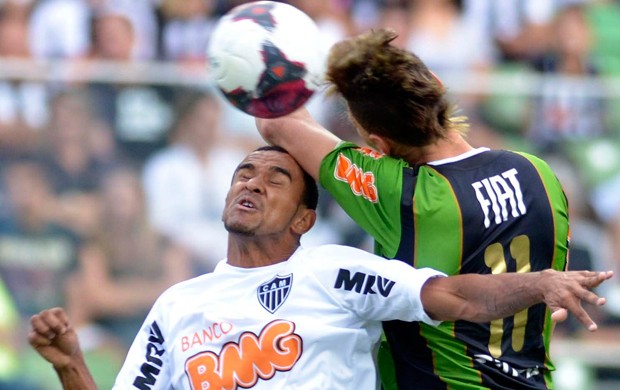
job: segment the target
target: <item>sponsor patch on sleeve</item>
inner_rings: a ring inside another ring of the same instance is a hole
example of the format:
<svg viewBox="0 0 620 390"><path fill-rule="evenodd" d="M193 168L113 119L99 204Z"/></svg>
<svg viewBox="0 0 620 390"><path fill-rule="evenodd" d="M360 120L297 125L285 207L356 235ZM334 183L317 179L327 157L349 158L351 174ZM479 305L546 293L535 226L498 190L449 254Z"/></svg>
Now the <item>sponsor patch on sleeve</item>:
<svg viewBox="0 0 620 390"><path fill-rule="evenodd" d="M377 203L379 198L377 188L375 182L375 176L373 172L363 172L363 170L357 166L348 158L341 153L338 156L334 176L338 180L348 183L353 193L364 198L373 203Z"/></svg>
<svg viewBox="0 0 620 390"><path fill-rule="evenodd" d="M335 289L342 289L348 291L353 291L357 293L365 295L370 294L379 294L384 297L388 297L395 283L395 282L379 275L367 274L360 272L355 272L352 276L350 270L340 268L334 286Z"/></svg>
<svg viewBox="0 0 620 390"><path fill-rule="evenodd" d="M155 383L160 372L163 366L163 356L165 352L164 341L165 341L161 331L156 321L155 321L150 325L148 343L146 347L145 356L145 360L140 369L142 375L136 377L133 383L133 386L141 390L150 390Z"/></svg>

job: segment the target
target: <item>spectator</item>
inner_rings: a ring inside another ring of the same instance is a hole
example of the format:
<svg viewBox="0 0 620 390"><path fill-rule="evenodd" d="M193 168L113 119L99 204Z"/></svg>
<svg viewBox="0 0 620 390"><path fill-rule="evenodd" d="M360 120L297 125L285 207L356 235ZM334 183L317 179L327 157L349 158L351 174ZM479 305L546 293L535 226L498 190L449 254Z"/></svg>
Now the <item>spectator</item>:
<svg viewBox="0 0 620 390"><path fill-rule="evenodd" d="M114 132L114 137L124 154L140 165L148 155L165 144L166 132L173 119L172 106L172 93L163 87L142 84L101 82L89 84L89 89L97 103L98 115ZM93 33L93 43L90 59L123 66L114 68L126 72L124 76L131 80L132 72L140 71L130 65L135 64L134 53L137 38L133 23L124 14L107 11L95 14L92 25Z"/></svg>
<svg viewBox="0 0 620 390"><path fill-rule="evenodd" d="M35 4L30 21L30 41L34 57L41 60L52 59L78 59L86 56L90 46L89 23L91 12L87 2L82 0L43 0Z"/></svg>
<svg viewBox="0 0 620 390"><path fill-rule="evenodd" d="M238 161L245 155L247 149L234 144L221 133L221 103L214 95L197 92L189 92L180 98L177 112L178 116L170 134L170 145L154 154L145 164L143 176L149 218L157 230L189 249L198 261L200 271L210 271L217 262L226 256L226 232L219 229L226 191L232 174Z"/></svg>
<svg viewBox="0 0 620 390"><path fill-rule="evenodd" d="M199 64L202 70L203 64L206 59L206 50L208 39L216 21L213 15L215 8L215 0L163 0L161 8L164 19L162 31L163 59L188 64Z"/></svg>
<svg viewBox="0 0 620 390"><path fill-rule="evenodd" d="M124 18L129 22L133 35L131 53L130 59L137 61L146 61L158 58L158 49L159 27L155 11L155 7L160 0L88 0L94 13L95 19L107 15L115 15Z"/></svg>
<svg viewBox="0 0 620 390"><path fill-rule="evenodd" d="M291 0L287 2L301 10L314 20L319 30L320 38L324 46L326 52L335 43L350 35L352 27L348 16L342 7L336 2L329 0Z"/></svg>
<svg viewBox="0 0 620 390"><path fill-rule="evenodd" d="M544 77L539 89L539 93L532 103L532 111L526 136L541 149L553 149L563 142L583 140L603 135L607 132L605 123L607 112L603 97L603 84L596 80L588 84L578 82L580 77L590 77L599 74L590 59L592 39L588 22L581 6L571 6L563 9L559 12L552 26L552 50L534 63L536 70Z"/></svg>
<svg viewBox="0 0 620 390"><path fill-rule="evenodd" d="M83 235L88 235L96 223L96 211L98 204L96 193L99 181L106 169L115 164L113 159L114 148L111 144L112 151L107 151L107 160L99 159L92 146L92 136L101 139L101 133L110 137L109 129L100 127L94 119L90 97L85 91L76 89L65 91L56 95L52 100L50 121L44 132L43 148L41 153L45 166L46 172L58 201L53 218L60 224L66 226Z"/></svg>
<svg viewBox="0 0 620 390"><path fill-rule="evenodd" d="M5 282L9 291L13 297L21 318L27 318L48 305L65 304L64 284L69 276L75 269L77 247L81 244L76 234L54 223L50 215L55 206L56 201L50 184L41 166L33 160L18 160L5 167L2 177L10 211L9 217L0 222L0 276Z"/></svg>
<svg viewBox="0 0 620 390"><path fill-rule="evenodd" d="M550 25L553 16L562 0L465 0L466 17L471 20L483 29L485 36L490 37L495 43L501 62L531 60L547 50L548 38L551 30Z"/></svg>
<svg viewBox="0 0 620 390"><path fill-rule="evenodd" d="M70 300L69 309L78 327L94 323L99 325L105 330L104 334L110 334L119 338L124 348L128 347L152 304L160 293L172 284L190 276L188 261L184 251L167 241L149 226L145 212L143 195L138 174L131 169L120 167L108 173L101 183L102 208L100 229L81 249L79 257L79 272L70 287Z"/></svg>
<svg viewBox="0 0 620 390"><path fill-rule="evenodd" d="M44 125L48 116L47 105L48 101L48 90L43 83L33 81L14 79L1 79L0 84L0 153L3 157L19 155L36 149L40 130ZM28 38L28 28L29 18L32 2L9 0L0 4L0 58L12 60L26 60L31 59L31 51Z"/></svg>
<svg viewBox="0 0 620 390"><path fill-rule="evenodd" d="M393 30L399 34L393 42L394 45L403 48L407 47L407 32L409 28L409 15L407 3L403 4L402 2L397 1L395 2L385 2L378 10L378 16L375 25L378 28L385 28Z"/></svg>
<svg viewBox="0 0 620 390"><path fill-rule="evenodd" d="M403 31L407 38L406 48L418 56L427 64L430 69L441 77L448 72L471 72L489 69L494 64L493 49L493 44L488 35L483 34L477 26L464 16L463 0L415 0L410 3L409 20L409 31Z"/></svg>
<svg viewBox="0 0 620 390"><path fill-rule="evenodd" d="M412 52L422 59L428 66L446 85L448 89L456 83L462 83L463 77L479 76L491 69L495 62L493 50L493 43L488 35L484 34L478 26L464 16L464 5L462 0L412 0L409 6L408 30L404 31L405 48ZM477 94L469 94L458 96L459 106L471 116L476 119L482 97Z"/></svg>

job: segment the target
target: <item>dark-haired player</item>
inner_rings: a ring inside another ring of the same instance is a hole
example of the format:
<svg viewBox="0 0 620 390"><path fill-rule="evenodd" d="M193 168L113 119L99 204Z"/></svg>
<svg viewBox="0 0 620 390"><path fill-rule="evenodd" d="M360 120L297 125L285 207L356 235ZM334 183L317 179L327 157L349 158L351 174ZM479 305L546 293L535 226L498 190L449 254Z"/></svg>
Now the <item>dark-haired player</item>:
<svg viewBox="0 0 620 390"><path fill-rule="evenodd" d="M270 389L332 389L373 390L377 389L377 376L373 352L381 336L381 320L398 319L437 325L439 320L465 319L479 321L501 318L536 303L545 302L559 321L571 310L588 329L595 329L596 325L581 306L581 302L603 305L604 300L588 290L610 278L613 274L583 271L564 273L551 271L523 274L443 276L441 272L431 269L416 269L398 261L385 262L382 258L355 248L333 245L306 248L300 247L300 237L314 225L318 192L314 181L285 151L271 148L251 152L239 165L234 173L222 218L229 237L227 258L219 263L213 272L180 283L170 288L158 298L135 339L113 389ZM52 363L66 390L93 390L94 386L78 345L77 337L62 309L52 308L32 317L29 342L42 356Z"/></svg>

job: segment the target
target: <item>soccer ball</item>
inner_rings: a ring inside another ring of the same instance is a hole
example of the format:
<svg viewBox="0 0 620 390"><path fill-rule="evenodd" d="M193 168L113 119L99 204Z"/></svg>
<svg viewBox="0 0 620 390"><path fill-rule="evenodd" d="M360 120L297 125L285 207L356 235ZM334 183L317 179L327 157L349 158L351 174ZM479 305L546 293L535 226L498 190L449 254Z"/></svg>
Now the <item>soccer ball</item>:
<svg viewBox="0 0 620 390"><path fill-rule="evenodd" d="M304 105L317 89L321 86L325 67L325 53L320 42L318 28L310 17L298 9L288 4L270 1L258 1L235 7L220 19L210 39L207 54L212 79L228 101L241 110L250 115L263 118L273 118L285 115Z"/></svg>

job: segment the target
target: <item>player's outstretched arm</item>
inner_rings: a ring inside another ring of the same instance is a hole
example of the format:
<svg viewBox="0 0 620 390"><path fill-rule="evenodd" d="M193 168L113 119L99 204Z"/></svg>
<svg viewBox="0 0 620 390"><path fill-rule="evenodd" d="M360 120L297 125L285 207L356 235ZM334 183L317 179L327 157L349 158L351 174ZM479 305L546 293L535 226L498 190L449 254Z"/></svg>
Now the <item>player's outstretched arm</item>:
<svg viewBox="0 0 620 390"><path fill-rule="evenodd" d="M28 339L32 347L44 358L52 364L65 390L97 390L96 385L87 367L80 348L77 335L70 323L65 311L61 308L51 308L31 317L31 327Z"/></svg>
<svg viewBox="0 0 620 390"><path fill-rule="evenodd" d="M582 302L599 306L605 304L605 299L598 296L591 290L612 277L614 272L571 271L561 272L549 269L541 272L521 273L508 273L493 275L470 274L431 279L424 284L422 291L422 301L427 314L435 320L451 321L460 319L476 322L485 322L509 316L530 306L543 302L550 308L553 321L564 321L570 311L590 331L595 331L598 327L582 307Z"/></svg>
<svg viewBox="0 0 620 390"><path fill-rule="evenodd" d="M266 119L256 118L256 125L259 132L266 142L270 144L280 146L287 150L310 175L316 180L318 180L320 164L322 160L341 140L322 126L312 118L307 109L301 108L293 113L279 118L271 119Z"/></svg>

